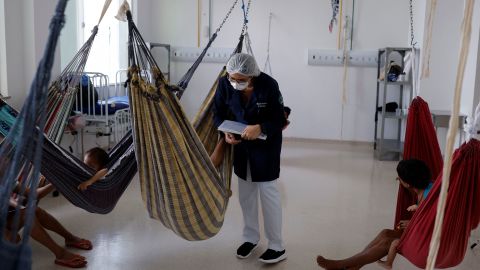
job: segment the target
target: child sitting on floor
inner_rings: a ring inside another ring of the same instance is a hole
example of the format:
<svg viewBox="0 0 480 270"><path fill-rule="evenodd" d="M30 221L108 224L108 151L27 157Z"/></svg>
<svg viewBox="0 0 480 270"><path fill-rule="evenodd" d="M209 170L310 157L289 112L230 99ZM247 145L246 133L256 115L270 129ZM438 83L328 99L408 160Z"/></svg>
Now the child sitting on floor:
<svg viewBox="0 0 480 270"><path fill-rule="evenodd" d="M399 180L402 186L415 194L417 198L417 204L412 205L407 208L408 211L412 212L417 210L419 205L426 199L433 185L433 182L427 182L421 183L420 188L418 186L416 187L412 185L398 177L397 179ZM379 260L378 263L381 266L387 269L392 269L395 258L397 253L397 249L400 239L395 239L391 244L388 253L386 261ZM406 226L398 225L401 227Z"/></svg>
<svg viewBox="0 0 480 270"><path fill-rule="evenodd" d="M41 244L49 249L55 256L55 264L67 267L76 268L85 267L87 263L86 258L78 254L70 252L64 247L56 243L47 232L47 230L54 232L64 238L65 246L85 250L91 250L93 247L90 241L79 237L73 234L69 231L55 218L46 211L37 206L35 210L35 215L32 221L30 236ZM20 182L17 182L13 190L9 200L6 226L3 231L4 239L13 243L18 243L21 239L20 234L13 232L14 228L15 218L18 210L20 216L17 231L23 227L26 219L25 214L26 209L25 204L31 191L27 188L21 197L18 195L22 188ZM40 175L39 187L35 190L38 203L44 197L54 189L51 183L47 183L44 177ZM4 140L4 135L0 134L0 142Z"/></svg>
<svg viewBox="0 0 480 270"><path fill-rule="evenodd" d="M71 252L56 243L45 230L53 231L63 237L65 242L65 246L85 250L92 250L92 243L88 240L76 236L62 226L58 220L57 220L46 211L37 206L35 210L35 215L30 232L30 236L41 244L49 249L55 256L55 264L75 268L84 267L87 263L85 257ZM20 183L17 183L10 198L8 211L7 222L4 232L5 239L15 243L19 242L21 238L19 234L12 234L12 230L14 225L15 215L18 208L20 213L20 223L18 228L23 228L25 220L25 204L30 192L28 188L21 197L17 195L21 188ZM53 190L53 186L49 184L44 185L45 180L42 175L40 182L40 187L36 189L37 196L37 200L41 199Z"/></svg>
<svg viewBox="0 0 480 270"><path fill-rule="evenodd" d="M331 260L319 255L316 260L319 266L325 269L342 269L357 270L368 264L375 262L379 262L383 266L387 268L391 268L398 244L399 240L409 223L409 220L402 220L394 230L388 229L383 230L360 252L350 257L339 260ZM397 171L398 175L397 179L403 187L416 194L418 205L425 200L432 186L431 181L431 174L427 165L422 161L415 159L401 160L397 167ZM392 257L385 262L379 261L386 256Z"/></svg>
<svg viewBox="0 0 480 270"><path fill-rule="evenodd" d="M95 170L96 174L89 179L90 180L85 181L78 186L78 190L79 189L83 191L87 189L88 187L102 178L107 174L108 170L106 167L108 163L109 157L107 153L102 148L96 147L87 151L84 156L84 163L91 168Z"/></svg>

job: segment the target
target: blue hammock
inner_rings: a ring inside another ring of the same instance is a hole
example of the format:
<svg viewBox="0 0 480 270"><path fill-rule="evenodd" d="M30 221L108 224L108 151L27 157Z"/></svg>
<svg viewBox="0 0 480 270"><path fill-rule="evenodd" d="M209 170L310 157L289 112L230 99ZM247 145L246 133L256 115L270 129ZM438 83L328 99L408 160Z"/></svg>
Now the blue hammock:
<svg viewBox="0 0 480 270"><path fill-rule="evenodd" d="M64 16L67 0L59 0L50 25L50 32L45 50L41 61L38 67L26 101L14 124L0 148L0 231L2 235L0 242L0 261L3 269L31 269L31 250L28 244L29 237L36 206L36 195L34 191L28 198L25 211L25 222L22 240L16 244L11 243L4 239L4 234L7 225L8 209L10 195L18 179L21 183L20 195L23 195L27 188L34 190L38 184L39 172L42 155L43 137L43 132L34 132L38 126L42 131L46 121L45 104L47 99L48 89L57 41L64 23ZM16 236L20 227L20 211L18 207L9 230ZM32 173L25 174L21 172L30 172L30 168Z"/></svg>

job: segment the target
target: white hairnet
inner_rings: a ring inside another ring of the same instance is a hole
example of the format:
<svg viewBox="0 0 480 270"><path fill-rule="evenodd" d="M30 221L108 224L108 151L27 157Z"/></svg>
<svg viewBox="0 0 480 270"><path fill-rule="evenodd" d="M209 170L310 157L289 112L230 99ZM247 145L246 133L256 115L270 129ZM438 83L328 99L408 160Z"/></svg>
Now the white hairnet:
<svg viewBox="0 0 480 270"><path fill-rule="evenodd" d="M234 55L233 55L226 65L227 72L230 74L235 74L235 73L250 77L252 76L254 77L259 76L261 72L258 66L254 57L248 54L242 53L238 53Z"/></svg>

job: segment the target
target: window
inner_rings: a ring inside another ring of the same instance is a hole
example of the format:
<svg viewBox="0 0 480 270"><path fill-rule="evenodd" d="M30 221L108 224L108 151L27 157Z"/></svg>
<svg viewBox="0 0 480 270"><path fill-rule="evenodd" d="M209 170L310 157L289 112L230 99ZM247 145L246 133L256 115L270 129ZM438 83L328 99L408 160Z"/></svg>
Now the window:
<svg viewBox="0 0 480 270"><path fill-rule="evenodd" d="M118 70L127 68L127 56L128 26L126 22L121 22L114 18L123 0L113 0L108 10L99 26L98 33L93 44L85 69L88 72L99 72L108 75L110 83L114 83L115 75ZM92 28L98 23L99 17L104 5L104 1L92 0L82 0L78 9L79 19L83 18L82 29L79 34L79 40L82 45L90 36Z"/></svg>

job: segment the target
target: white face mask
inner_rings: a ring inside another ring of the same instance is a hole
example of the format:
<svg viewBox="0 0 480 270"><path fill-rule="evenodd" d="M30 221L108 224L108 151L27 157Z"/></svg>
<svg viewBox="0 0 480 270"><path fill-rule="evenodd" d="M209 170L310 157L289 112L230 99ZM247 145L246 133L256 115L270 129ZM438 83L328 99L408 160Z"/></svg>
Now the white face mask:
<svg viewBox="0 0 480 270"><path fill-rule="evenodd" d="M233 88L237 90L241 91L247 88L248 86L248 82L239 83L237 82L230 82Z"/></svg>

